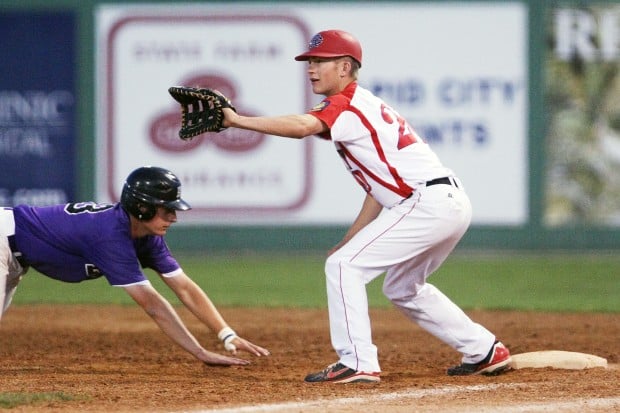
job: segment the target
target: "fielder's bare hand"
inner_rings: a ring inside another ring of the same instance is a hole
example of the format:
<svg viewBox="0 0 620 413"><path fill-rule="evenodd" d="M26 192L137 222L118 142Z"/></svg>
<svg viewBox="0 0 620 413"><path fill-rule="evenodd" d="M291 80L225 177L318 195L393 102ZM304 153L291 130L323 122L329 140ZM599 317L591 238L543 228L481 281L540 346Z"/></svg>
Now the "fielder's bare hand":
<svg viewBox="0 0 620 413"><path fill-rule="evenodd" d="M208 366L233 366L237 365L240 366L244 366L250 364L249 360L245 360L234 357L227 356L205 350L197 357Z"/></svg>
<svg viewBox="0 0 620 413"><path fill-rule="evenodd" d="M222 126L226 128L233 126L235 123L234 119L240 118L237 112L231 109L227 108L223 108L222 111L224 115L224 120L223 118Z"/></svg>
<svg viewBox="0 0 620 413"><path fill-rule="evenodd" d="M233 355L236 355L238 350L244 351L259 357L264 356L269 356L270 354L269 350L254 344L249 341L237 336L232 341L233 346L226 347Z"/></svg>

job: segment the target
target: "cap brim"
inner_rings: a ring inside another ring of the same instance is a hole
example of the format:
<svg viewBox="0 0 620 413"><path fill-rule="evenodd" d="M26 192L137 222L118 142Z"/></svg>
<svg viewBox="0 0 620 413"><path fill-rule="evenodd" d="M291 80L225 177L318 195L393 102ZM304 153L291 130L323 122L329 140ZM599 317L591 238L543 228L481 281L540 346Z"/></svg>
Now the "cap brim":
<svg viewBox="0 0 620 413"><path fill-rule="evenodd" d="M306 53L296 56L295 59L297 61L306 61L313 57L332 58L336 58L348 56L355 60L358 64L360 68L361 66L361 62L356 59L352 56L346 54L334 53L325 52L321 53L307 52Z"/></svg>
<svg viewBox="0 0 620 413"><path fill-rule="evenodd" d="M325 52L307 52L302 54L295 57L296 62L297 61L304 61L308 60L312 57L318 57L333 58L346 56L347 55L333 53Z"/></svg>
<svg viewBox="0 0 620 413"><path fill-rule="evenodd" d="M171 209L183 211L189 210L192 208L191 207L188 203L181 199L177 199L177 200L169 202L168 201L165 205L166 207Z"/></svg>

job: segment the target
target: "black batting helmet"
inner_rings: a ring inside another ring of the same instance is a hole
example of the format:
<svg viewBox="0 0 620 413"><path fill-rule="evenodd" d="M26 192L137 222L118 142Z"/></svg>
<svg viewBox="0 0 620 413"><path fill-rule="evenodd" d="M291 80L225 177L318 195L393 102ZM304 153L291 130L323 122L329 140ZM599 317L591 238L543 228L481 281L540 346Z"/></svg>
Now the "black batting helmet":
<svg viewBox="0 0 620 413"><path fill-rule="evenodd" d="M129 213L140 220L147 221L151 219L155 216L158 206L162 206L170 209L183 211L191 209L190 205L181 199L181 194L180 190L181 184L178 178L170 171L161 167L146 166L134 170L127 178L122 189L121 200L122 207Z"/></svg>

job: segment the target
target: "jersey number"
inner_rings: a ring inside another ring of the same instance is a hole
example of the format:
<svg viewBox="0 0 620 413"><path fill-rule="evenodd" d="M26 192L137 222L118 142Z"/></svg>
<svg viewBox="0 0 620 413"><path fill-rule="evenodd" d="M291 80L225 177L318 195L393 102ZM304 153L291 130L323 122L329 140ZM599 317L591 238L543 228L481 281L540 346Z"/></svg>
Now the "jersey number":
<svg viewBox="0 0 620 413"><path fill-rule="evenodd" d="M387 106L382 104L381 106L382 116L383 119L386 123L391 124L396 120L399 126L398 133L398 143L397 147L399 151L400 150L408 146L417 142L417 137L410 125L406 121L406 120L399 115L392 109Z"/></svg>
<svg viewBox="0 0 620 413"><path fill-rule="evenodd" d="M356 180L362 187L368 194L372 189L370 185L364 176L361 171L353 169L346 157L345 151L341 149L337 149L337 152L344 162L347 168L351 173Z"/></svg>

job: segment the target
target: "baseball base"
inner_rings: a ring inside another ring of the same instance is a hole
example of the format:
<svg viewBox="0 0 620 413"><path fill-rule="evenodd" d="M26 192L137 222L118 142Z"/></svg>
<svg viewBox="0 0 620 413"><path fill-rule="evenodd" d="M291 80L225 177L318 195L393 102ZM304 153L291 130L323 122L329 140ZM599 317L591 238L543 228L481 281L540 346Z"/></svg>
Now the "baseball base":
<svg viewBox="0 0 620 413"><path fill-rule="evenodd" d="M538 351L512 355L511 367L514 369L531 368L542 368L549 367L559 369L564 369L579 370L598 367L607 368L607 359L590 354L575 352L552 350L550 351Z"/></svg>

